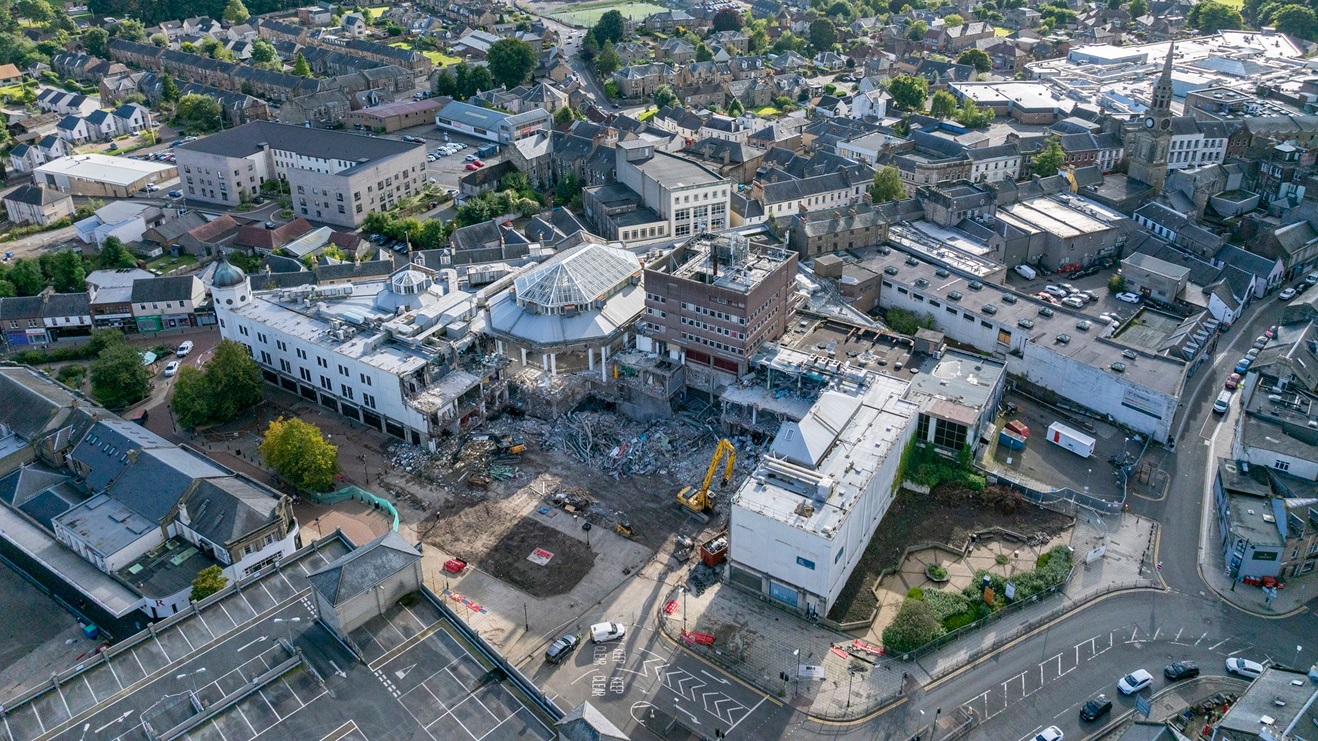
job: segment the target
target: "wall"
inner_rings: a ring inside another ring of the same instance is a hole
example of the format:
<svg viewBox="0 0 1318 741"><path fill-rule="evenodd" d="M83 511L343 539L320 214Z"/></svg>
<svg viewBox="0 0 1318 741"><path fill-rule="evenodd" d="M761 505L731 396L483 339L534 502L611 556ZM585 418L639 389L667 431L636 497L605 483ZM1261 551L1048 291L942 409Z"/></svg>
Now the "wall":
<svg viewBox="0 0 1318 741"><path fill-rule="evenodd" d="M381 583L337 607L338 627L345 635L369 620L381 614L406 594L419 590L422 586L421 573L421 562L419 558L409 567L386 577Z"/></svg>

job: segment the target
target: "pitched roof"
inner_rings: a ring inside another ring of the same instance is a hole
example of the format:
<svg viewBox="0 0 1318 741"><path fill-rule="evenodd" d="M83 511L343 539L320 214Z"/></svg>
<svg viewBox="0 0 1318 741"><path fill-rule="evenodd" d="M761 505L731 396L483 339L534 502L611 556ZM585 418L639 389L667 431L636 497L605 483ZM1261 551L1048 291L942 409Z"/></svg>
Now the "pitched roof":
<svg viewBox="0 0 1318 741"><path fill-rule="evenodd" d="M260 487L249 480L235 476L200 479L188 494L186 504L189 520L188 526L212 543L227 544L267 525L278 517L279 498L275 492Z"/></svg>
<svg viewBox="0 0 1318 741"><path fill-rule="evenodd" d="M272 250L314 229L310 222L300 217L294 220L278 226L274 229L267 229L261 224L248 225L241 228L236 236L232 241L233 245L253 247L259 249Z"/></svg>
<svg viewBox="0 0 1318 741"><path fill-rule="evenodd" d="M24 184L5 196L4 200L39 206L47 205L71 198L71 196L52 189L46 189L34 184Z"/></svg>
<svg viewBox="0 0 1318 741"><path fill-rule="evenodd" d="M231 215L226 213L211 221L194 229L190 232L191 236L203 242L212 241L229 232L239 228L239 224Z"/></svg>
<svg viewBox="0 0 1318 741"><path fill-rule="evenodd" d="M185 301L192 298L195 283L198 279L194 275L180 276L156 277L135 281L132 287L131 301L137 303L167 301Z"/></svg>
<svg viewBox="0 0 1318 741"><path fill-rule="evenodd" d="M340 557L320 570L307 575L307 582L332 605L341 605L366 592L386 579L420 560L421 555L397 533L391 530L384 535L359 548Z"/></svg>

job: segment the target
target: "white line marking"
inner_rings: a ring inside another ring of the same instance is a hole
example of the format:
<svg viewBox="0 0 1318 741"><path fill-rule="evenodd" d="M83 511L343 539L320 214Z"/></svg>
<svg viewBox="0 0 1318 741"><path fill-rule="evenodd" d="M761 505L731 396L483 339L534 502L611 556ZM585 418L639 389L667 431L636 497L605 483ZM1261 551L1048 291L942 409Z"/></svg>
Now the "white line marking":
<svg viewBox="0 0 1318 741"><path fill-rule="evenodd" d="M1215 644L1209 648L1210 651L1215 650L1230 640L1229 637L1228 639L1224 639Z"/></svg>
<svg viewBox="0 0 1318 741"><path fill-rule="evenodd" d="M1207 636L1207 632L1206 632L1202 635L1201 635L1199 639L1195 641L1194 645L1196 646Z"/></svg>
<svg viewBox="0 0 1318 741"><path fill-rule="evenodd" d="M1178 641L1184 629L1185 628L1181 628L1173 639L1173 642Z"/></svg>
<svg viewBox="0 0 1318 741"><path fill-rule="evenodd" d="M761 700L748 710L747 713L730 726L724 734L725 736L739 725L743 721L752 714L753 714L758 707L767 699L767 695L761 697Z"/></svg>

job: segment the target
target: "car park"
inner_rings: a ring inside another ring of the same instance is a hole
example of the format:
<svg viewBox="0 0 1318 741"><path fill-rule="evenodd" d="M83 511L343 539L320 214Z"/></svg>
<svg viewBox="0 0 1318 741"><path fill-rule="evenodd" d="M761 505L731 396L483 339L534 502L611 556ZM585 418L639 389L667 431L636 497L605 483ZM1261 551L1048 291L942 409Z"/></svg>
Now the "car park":
<svg viewBox="0 0 1318 741"><path fill-rule="evenodd" d="M1169 681L1176 681L1198 677L1200 673L1199 667L1194 663L1187 661L1178 661L1166 666L1164 670L1164 677Z"/></svg>
<svg viewBox="0 0 1318 741"><path fill-rule="evenodd" d="M1232 657L1225 660L1225 667L1228 673L1250 679L1256 678L1262 674L1264 667L1259 663L1249 660L1236 657Z"/></svg>
<svg viewBox="0 0 1318 741"><path fill-rule="evenodd" d="M1083 705L1078 715L1082 721L1091 722L1107 714L1112 710L1113 704L1104 694L1099 694L1088 701Z"/></svg>
<svg viewBox="0 0 1318 741"><path fill-rule="evenodd" d="M580 640L577 634L566 634L555 641L550 645L546 651L546 660L552 664L557 664L562 662L568 658L576 649L579 646Z"/></svg>
<svg viewBox="0 0 1318 741"><path fill-rule="evenodd" d="M620 623L606 622L592 624L589 629L592 641L596 643L611 641L624 637L626 633L626 627Z"/></svg>
<svg viewBox="0 0 1318 741"><path fill-rule="evenodd" d="M1297 294L1296 290L1292 288L1285 288L1278 295L1279 300L1285 301L1293 299Z"/></svg>
<svg viewBox="0 0 1318 741"><path fill-rule="evenodd" d="M172 377L178 372L180 365L180 361L172 361L167 364L164 370L164 377Z"/></svg>
<svg viewBox="0 0 1318 741"><path fill-rule="evenodd" d="M1121 678L1118 683L1118 688L1122 694L1129 695L1135 694L1151 686L1153 681L1152 675L1144 669L1137 669Z"/></svg>
<svg viewBox="0 0 1318 741"><path fill-rule="evenodd" d="M1139 303L1141 301L1141 297L1137 294L1126 292L1116 293L1115 298L1120 301L1133 304Z"/></svg>

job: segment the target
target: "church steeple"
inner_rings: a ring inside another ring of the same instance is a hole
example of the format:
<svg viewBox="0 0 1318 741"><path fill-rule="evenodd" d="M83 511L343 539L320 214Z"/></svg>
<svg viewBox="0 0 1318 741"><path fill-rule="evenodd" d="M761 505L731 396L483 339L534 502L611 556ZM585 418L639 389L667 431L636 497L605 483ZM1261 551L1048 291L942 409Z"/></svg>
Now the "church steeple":
<svg viewBox="0 0 1318 741"><path fill-rule="evenodd" d="M1151 102L1149 113L1155 116L1167 116L1171 114L1171 104L1173 96L1172 80L1171 76L1174 53L1174 42L1170 42L1162 73L1152 90Z"/></svg>

